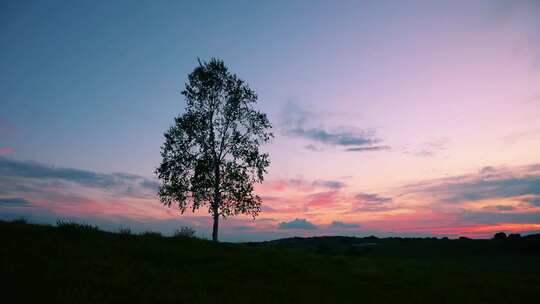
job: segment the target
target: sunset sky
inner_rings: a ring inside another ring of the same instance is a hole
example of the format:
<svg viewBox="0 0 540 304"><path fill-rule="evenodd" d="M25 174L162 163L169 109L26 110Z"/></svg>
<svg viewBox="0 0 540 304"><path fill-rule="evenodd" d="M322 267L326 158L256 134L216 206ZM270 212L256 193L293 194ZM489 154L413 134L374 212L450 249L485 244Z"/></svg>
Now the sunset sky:
<svg viewBox="0 0 540 304"><path fill-rule="evenodd" d="M259 94L258 108L269 114L276 138L262 149L270 153L271 163L265 182L256 188L263 199L263 212L254 220L242 215L223 221L221 235L227 241L264 240L299 235L449 236L489 237L495 232L540 233L540 1L1 1L0 10L0 219L24 218L37 223L54 223L60 218L95 224L109 231L128 226L135 232L150 230L168 233L183 225L193 226L201 237L210 237L211 219L206 209L182 215L160 204L155 193L159 182L152 173L159 163L163 133L186 106L180 91L198 59L220 58Z"/></svg>

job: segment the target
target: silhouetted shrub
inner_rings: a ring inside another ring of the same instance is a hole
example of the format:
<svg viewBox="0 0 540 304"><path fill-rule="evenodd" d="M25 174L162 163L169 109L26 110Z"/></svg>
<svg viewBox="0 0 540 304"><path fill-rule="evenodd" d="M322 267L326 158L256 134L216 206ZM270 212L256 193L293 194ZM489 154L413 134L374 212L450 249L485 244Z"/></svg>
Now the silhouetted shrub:
<svg viewBox="0 0 540 304"><path fill-rule="evenodd" d="M175 237L194 238L196 233L194 229L188 226L184 226L177 229L175 230L173 234L174 238Z"/></svg>
<svg viewBox="0 0 540 304"><path fill-rule="evenodd" d="M118 233L124 235L129 235L131 234L131 230L130 227L124 226L120 226L119 230L118 228Z"/></svg>
<svg viewBox="0 0 540 304"><path fill-rule="evenodd" d="M141 234L141 235L147 237L160 237L163 235L160 232L146 231Z"/></svg>
<svg viewBox="0 0 540 304"><path fill-rule="evenodd" d="M91 225L83 223L84 224L77 223L70 220L63 219L59 219L56 224L58 228L62 231L69 232L77 232L82 233L95 232L99 231L99 227Z"/></svg>
<svg viewBox="0 0 540 304"><path fill-rule="evenodd" d="M522 236L518 233L514 233L516 234L510 234L508 235L508 239L520 239L521 237Z"/></svg>
<svg viewBox="0 0 540 304"><path fill-rule="evenodd" d="M497 232L499 233L495 233L493 237L495 239L506 239L507 237L506 233L502 232Z"/></svg>
<svg viewBox="0 0 540 304"><path fill-rule="evenodd" d="M540 240L540 233L536 233L538 234L534 234L526 235L525 238L532 240Z"/></svg>
<svg viewBox="0 0 540 304"><path fill-rule="evenodd" d="M459 239L460 240L472 240L469 238L464 236L460 236Z"/></svg>
<svg viewBox="0 0 540 304"><path fill-rule="evenodd" d="M14 219L12 222L12 223L17 224L27 224L27 220L24 218L17 218L19 219Z"/></svg>

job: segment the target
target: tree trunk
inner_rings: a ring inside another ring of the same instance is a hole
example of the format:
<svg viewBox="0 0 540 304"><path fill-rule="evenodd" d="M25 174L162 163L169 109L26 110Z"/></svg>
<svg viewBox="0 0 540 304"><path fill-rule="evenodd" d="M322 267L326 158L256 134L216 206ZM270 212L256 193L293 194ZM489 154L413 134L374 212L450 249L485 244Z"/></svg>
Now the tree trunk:
<svg viewBox="0 0 540 304"><path fill-rule="evenodd" d="M214 113L212 109L210 116L210 139L212 146L213 161L214 179L214 193L212 210L213 212L213 224L212 239L214 242L218 242L219 213L219 208L221 204L220 185L220 165L218 157L216 150L215 141L215 135L213 121Z"/></svg>
<svg viewBox="0 0 540 304"><path fill-rule="evenodd" d="M214 208L213 215L213 224L212 239L214 242L218 242L218 235L219 217L218 208Z"/></svg>

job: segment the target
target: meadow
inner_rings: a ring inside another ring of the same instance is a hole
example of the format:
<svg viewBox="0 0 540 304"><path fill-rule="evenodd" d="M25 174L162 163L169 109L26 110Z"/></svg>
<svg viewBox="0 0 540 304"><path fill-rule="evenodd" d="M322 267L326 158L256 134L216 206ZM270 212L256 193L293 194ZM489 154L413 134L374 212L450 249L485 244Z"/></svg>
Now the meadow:
<svg viewBox="0 0 540 304"><path fill-rule="evenodd" d="M420 238L416 239L392 238L361 238L339 237L294 238L258 243L217 243L190 237L165 237L157 233L131 234L128 229L119 233L103 232L92 226L66 223L56 226L30 224L23 221L0 222L1 287L4 303L142 303L425 303L535 303L540 297L540 235L515 238L485 240Z"/></svg>

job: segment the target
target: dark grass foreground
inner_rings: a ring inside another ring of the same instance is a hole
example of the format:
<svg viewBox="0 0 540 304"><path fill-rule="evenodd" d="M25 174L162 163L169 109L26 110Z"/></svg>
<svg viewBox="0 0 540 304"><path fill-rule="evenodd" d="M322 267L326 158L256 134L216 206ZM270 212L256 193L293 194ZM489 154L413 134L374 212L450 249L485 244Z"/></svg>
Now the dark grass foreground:
<svg viewBox="0 0 540 304"><path fill-rule="evenodd" d="M87 226L65 225L58 227L34 225L18 222L0 222L2 303L28 302L33 303L319 303L534 303L540 299L540 240L536 237L500 240L369 239L333 238L288 239L283 241L258 244L215 244L208 241L189 238L162 237L156 234L138 235L107 233Z"/></svg>

